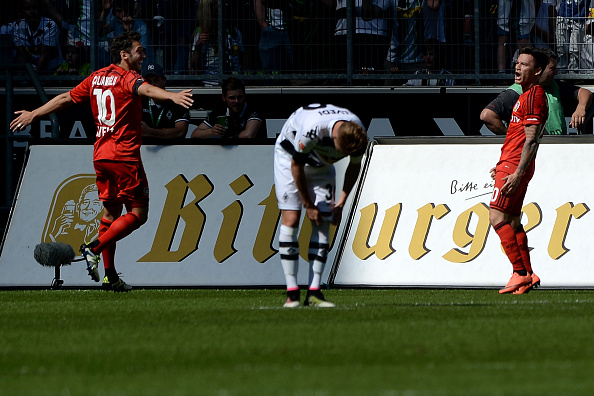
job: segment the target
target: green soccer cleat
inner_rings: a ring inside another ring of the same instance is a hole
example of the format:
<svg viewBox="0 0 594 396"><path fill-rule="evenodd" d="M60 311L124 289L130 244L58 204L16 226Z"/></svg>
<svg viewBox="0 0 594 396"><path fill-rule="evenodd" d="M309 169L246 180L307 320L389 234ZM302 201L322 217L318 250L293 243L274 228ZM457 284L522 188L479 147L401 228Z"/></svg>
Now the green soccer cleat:
<svg viewBox="0 0 594 396"><path fill-rule="evenodd" d="M328 308L335 307L335 304L325 300L324 295L318 290L309 290L307 294L306 299L304 303L305 306L310 306L318 308Z"/></svg>

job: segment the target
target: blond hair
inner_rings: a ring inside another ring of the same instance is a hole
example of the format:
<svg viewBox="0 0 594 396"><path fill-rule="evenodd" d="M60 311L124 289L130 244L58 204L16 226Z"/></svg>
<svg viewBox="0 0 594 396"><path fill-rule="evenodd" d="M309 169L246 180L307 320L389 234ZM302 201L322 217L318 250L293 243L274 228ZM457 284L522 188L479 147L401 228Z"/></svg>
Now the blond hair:
<svg viewBox="0 0 594 396"><path fill-rule="evenodd" d="M355 122L350 121L346 121L340 125L338 132L338 142L342 152L348 155L355 154L363 154L363 153L367 146L368 141L367 134L364 128Z"/></svg>

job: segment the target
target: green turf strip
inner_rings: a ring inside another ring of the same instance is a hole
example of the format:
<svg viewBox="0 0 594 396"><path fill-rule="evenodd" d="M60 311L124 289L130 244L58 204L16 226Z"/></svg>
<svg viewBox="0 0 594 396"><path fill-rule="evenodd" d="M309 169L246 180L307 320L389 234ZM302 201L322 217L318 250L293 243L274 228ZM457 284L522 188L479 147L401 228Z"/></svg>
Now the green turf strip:
<svg viewBox="0 0 594 396"><path fill-rule="evenodd" d="M92 290L28 291L0 291L0 395L383 395L463 395L564 394L589 395L594 393L594 291L554 290L537 290L525 295L500 295L494 290L362 290L347 289L325 291L327 299L337 304L335 309L296 308L283 310L284 292L280 290L137 290L123 295Z"/></svg>

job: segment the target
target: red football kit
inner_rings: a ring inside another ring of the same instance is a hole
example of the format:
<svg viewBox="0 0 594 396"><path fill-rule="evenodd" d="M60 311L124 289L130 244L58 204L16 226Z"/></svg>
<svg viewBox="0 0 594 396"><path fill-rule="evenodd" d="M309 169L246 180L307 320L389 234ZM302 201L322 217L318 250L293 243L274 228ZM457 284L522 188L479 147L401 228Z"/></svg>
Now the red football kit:
<svg viewBox="0 0 594 396"><path fill-rule="evenodd" d="M103 201L131 202L133 206L146 206L148 199L148 185L141 161L140 150L142 132L141 128L142 108L141 98L138 94L138 88L145 82L137 72L132 70L128 71L114 64L93 73L69 92L75 104L89 99L96 127L96 139L93 157L99 190L99 198Z"/></svg>
<svg viewBox="0 0 594 396"><path fill-rule="evenodd" d="M138 87L145 82L136 71L128 71L114 64L107 67L94 72L76 87L69 92L75 104L90 99L94 119L96 126L96 140L93 160L140 161L142 102L138 94Z"/></svg>
<svg viewBox="0 0 594 396"><path fill-rule="evenodd" d="M544 125L548 117L548 103L544 89L539 85L534 85L529 90L522 93L514 106L505 141L502 147L502 153L496 168L496 172L494 192L491 201L491 207L508 213L514 216L519 216L528 184L534 174L536 153L533 157L524 174L518 187L512 195L501 195L501 189L505 183L502 178L515 172L520 162L521 156L526 139L524 128L528 125Z"/></svg>

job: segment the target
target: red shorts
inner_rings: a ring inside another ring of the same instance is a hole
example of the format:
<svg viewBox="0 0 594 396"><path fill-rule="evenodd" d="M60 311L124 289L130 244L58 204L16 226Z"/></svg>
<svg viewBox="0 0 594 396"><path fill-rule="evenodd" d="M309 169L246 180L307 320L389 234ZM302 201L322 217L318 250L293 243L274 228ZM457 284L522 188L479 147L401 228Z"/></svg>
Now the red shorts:
<svg viewBox="0 0 594 396"><path fill-rule="evenodd" d="M128 162L124 161L115 161L101 160L93 162L96 174L96 182L99 192L99 200L106 202L112 202L129 204L133 207L148 207L149 195L148 183L144 169L141 161Z"/></svg>
<svg viewBox="0 0 594 396"><path fill-rule="evenodd" d="M497 165L495 179L493 194L490 203L490 207L501 211L516 217L521 215L522 208L529 181L532 179L533 174L530 170L524 175L515 191L510 195L502 195L501 190L505 183L504 177L514 173L518 166L516 165L505 162Z"/></svg>

